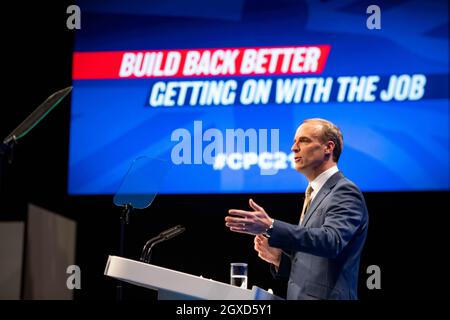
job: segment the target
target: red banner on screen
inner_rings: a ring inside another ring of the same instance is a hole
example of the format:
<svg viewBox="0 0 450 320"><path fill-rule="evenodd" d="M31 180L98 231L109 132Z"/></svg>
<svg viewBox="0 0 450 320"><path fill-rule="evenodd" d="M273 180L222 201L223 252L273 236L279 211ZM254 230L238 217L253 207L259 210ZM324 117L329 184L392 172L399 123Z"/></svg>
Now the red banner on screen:
<svg viewBox="0 0 450 320"><path fill-rule="evenodd" d="M101 79L156 78L169 78L231 76L256 76L306 74L318 74L323 71L330 49L330 45L313 45L307 46L235 48L190 49L174 50L126 51L96 52L75 52L73 59L73 80Z"/></svg>

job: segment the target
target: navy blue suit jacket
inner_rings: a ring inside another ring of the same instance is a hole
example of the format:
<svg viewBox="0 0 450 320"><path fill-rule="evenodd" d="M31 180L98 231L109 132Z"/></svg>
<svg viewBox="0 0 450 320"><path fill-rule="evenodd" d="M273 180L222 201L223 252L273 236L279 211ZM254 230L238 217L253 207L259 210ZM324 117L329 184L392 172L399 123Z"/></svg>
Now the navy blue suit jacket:
<svg viewBox="0 0 450 320"><path fill-rule="evenodd" d="M293 225L275 219L271 236L269 240L269 245L283 250L280 266L277 272L272 268L273 275L279 278L289 275L287 299L357 299L357 292L359 265L361 252L366 238L368 226L368 214L363 195L355 184L343 176L340 171L329 178L314 198L306 213L302 225Z"/></svg>

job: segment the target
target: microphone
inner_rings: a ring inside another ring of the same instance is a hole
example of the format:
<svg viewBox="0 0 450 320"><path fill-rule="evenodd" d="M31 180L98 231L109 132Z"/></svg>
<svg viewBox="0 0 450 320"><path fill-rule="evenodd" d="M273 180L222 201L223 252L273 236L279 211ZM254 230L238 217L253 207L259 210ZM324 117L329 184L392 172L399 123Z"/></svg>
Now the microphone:
<svg viewBox="0 0 450 320"><path fill-rule="evenodd" d="M160 238L155 241L150 245L144 258L144 262L149 263L151 258L151 252L154 246L159 243L170 239L184 232L185 231L185 227L184 227L180 225L177 226L172 228L165 231L160 234Z"/></svg>
<svg viewBox="0 0 450 320"><path fill-rule="evenodd" d="M180 234L186 230L185 227L181 226L182 225L178 225L162 232L157 236L153 238L152 238L148 241L147 242L143 248L140 259L140 261L149 263L153 246L159 243L170 239Z"/></svg>
<svg viewBox="0 0 450 320"><path fill-rule="evenodd" d="M164 240L168 240L180 234L186 230L184 226L179 225L177 226L172 228L162 233Z"/></svg>
<svg viewBox="0 0 450 320"><path fill-rule="evenodd" d="M148 247L154 242L169 234L169 235L173 232L183 226L180 225L178 225L162 232L158 235L154 237L147 241L142 250L141 254L140 261L144 261Z"/></svg>
<svg viewBox="0 0 450 320"><path fill-rule="evenodd" d="M160 235L165 238L167 238L164 240L166 240L170 239L179 234L185 231L185 227L182 226L182 225L178 225L176 226L171 228L165 231L161 232L161 234Z"/></svg>

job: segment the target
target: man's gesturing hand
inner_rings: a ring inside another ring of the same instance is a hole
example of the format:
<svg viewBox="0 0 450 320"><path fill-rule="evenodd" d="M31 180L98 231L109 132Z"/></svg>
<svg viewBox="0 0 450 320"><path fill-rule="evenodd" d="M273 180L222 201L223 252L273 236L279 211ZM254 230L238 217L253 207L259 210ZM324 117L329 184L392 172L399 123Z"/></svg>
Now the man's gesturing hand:
<svg viewBox="0 0 450 320"><path fill-rule="evenodd" d="M281 249L270 247L268 243L268 239L265 237L261 235L256 235L254 241L254 247L257 252L258 252L258 256L262 259L270 263L275 265L278 269L281 259L281 255L282 253Z"/></svg>
<svg viewBox="0 0 450 320"><path fill-rule="evenodd" d="M260 234L266 231L272 224L272 219L268 215L263 208L258 205L251 199L249 201L250 207L254 209L254 211L247 211L235 209L229 209L229 216L225 217L226 225L232 231L241 233L245 233L255 235Z"/></svg>

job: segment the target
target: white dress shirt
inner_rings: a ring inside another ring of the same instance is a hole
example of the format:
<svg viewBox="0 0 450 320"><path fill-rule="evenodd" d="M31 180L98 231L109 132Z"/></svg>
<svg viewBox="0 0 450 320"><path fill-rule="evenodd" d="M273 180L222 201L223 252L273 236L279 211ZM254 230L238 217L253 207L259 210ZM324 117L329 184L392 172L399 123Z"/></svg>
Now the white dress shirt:
<svg viewBox="0 0 450 320"><path fill-rule="evenodd" d="M311 194L311 203L315 197L320 190L329 178L337 172L339 171L339 170L336 165L332 167L323 172L313 180L310 184L313 189L313 191Z"/></svg>

